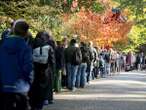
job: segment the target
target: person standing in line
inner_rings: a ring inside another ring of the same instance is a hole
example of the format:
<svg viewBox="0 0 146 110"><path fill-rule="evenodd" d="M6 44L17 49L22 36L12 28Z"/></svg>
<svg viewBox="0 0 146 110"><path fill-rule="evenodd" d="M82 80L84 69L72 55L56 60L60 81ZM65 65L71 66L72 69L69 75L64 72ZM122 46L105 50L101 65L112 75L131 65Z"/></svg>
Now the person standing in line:
<svg viewBox="0 0 146 110"><path fill-rule="evenodd" d="M141 64L140 59L140 54L137 54L136 59L136 68L139 72L140 68L140 62Z"/></svg>
<svg viewBox="0 0 146 110"><path fill-rule="evenodd" d="M48 45L52 47L51 52L50 50L51 54L49 61L50 70L49 79L49 85L50 83L49 87L49 91L48 96L49 96L47 100L45 102L46 105L48 101L48 104L53 104L54 103L53 99L54 100L53 96L54 84L54 75L56 71L56 62L55 55L56 43L52 36L51 35L51 31L49 34L47 33L48 36L46 40L47 40Z"/></svg>
<svg viewBox="0 0 146 110"><path fill-rule="evenodd" d="M62 75L64 71L63 71L65 67L64 53L64 49L61 41L57 41L57 46L55 50L56 65L56 72L54 76L54 83L55 89L54 87L56 93L57 92L61 92L62 84L61 83L62 79Z"/></svg>
<svg viewBox="0 0 146 110"><path fill-rule="evenodd" d="M49 101L53 101L53 86L52 81L53 83L52 74L53 74L52 67L54 65L55 61L54 59L55 59L53 48L49 45L48 46L48 42L49 34L47 32L43 31L37 34L35 40L34 38L33 49L33 53L34 71L34 80L31 88L29 94L30 100L31 110L42 110L43 108L43 106L46 100ZM48 102L51 103L53 102Z"/></svg>
<svg viewBox="0 0 146 110"><path fill-rule="evenodd" d="M68 41L67 36L65 36L62 41L62 46L64 53L63 52L64 56L64 65L62 77L62 87L65 88L67 87L67 76L68 78L67 73L68 73L67 70L67 65L65 57L65 50L67 49L68 45Z"/></svg>
<svg viewBox="0 0 146 110"><path fill-rule="evenodd" d="M82 61L80 65L79 66L78 70L76 83L76 87L78 88L82 87L80 88L84 88L86 84L86 79L87 73L86 72L87 68L87 64L89 61L90 54L89 53L87 48L87 44L86 44L83 42L81 42L80 47L81 52L82 56Z"/></svg>
<svg viewBox="0 0 146 110"><path fill-rule="evenodd" d="M105 71L106 75L111 75L111 54L110 50L106 50L105 53L105 58L104 56L105 64Z"/></svg>
<svg viewBox="0 0 146 110"><path fill-rule="evenodd" d="M92 74L94 66L93 67L94 59L94 53L93 42L90 41L88 46L88 50L90 55L90 60L87 65L87 83L91 82L89 81L92 80Z"/></svg>
<svg viewBox="0 0 146 110"><path fill-rule="evenodd" d="M95 47L96 51L95 55L96 55L94 62L94 71L93 69L94 74L94 78L96 78L97 80L99 73L99 48L97 47Z"/></svg>
<svg viewBox="0 0 146 110"><path fill-rule="evenodd" d="M15 26L13 28L13 35L9 35L4 39L2 41L0 45L0 109L3 110L28 110L28 99L27 94L30 88L32 81L32 51L26 43L25 41L25 37L28 31L29 27L29 25L23 20L19 20L15 22Z"/></svg>
<svg viewBox="0 0 146 110"><path fill-rule="evenodd" d="M94 71L96 67L96 63L97 61L98 55L97 51L95 47L93 47L93 54L94 52L93 57L93 63L92 76L92 80L94 80L96 76L95 73L95 71Z"/></svg>
<svg viewBox="0 0 146 110"><path fill-rule="evenodd" d="M140 70L143 70L145 63L145 57L143 52L142 51L140 56L141 56L140 60L141 64L140 68L142 69Z"/></svg>
<svg viewBox="0 0 146 110"><path fill-rule="evenodd" d="M72 39L70 42L70 46L66 49L65 56L67 64L67 68L68 82L68 89L72 91L75 91L76 75L77 77L78 68L81 63L82 59L82 55L78 44L76 40L77 39Z"/></svg>
<svg viewBox="0 0 146 110"><path fill-rule="evenodd" d="M114 51L115 50L111 49L111 73L114 73L115 71L115 65L114 60L115 62L114 57Z"/></svg>
<svg viewBox="0 0 146 110"><path fill-rule="evenodd" d="M100 53L99 58L99 68L100 76L101 78L105 78L105 62L103 53Z"/></svg>
<svg viewBox="0 0 146 110"><path fill-rule="evenodd" d="M132 52L128 52L127 56L126 57L126 66L125 70L127 71L131 71L132 65Z"/></svg>
<svg viewBox="0 0 146 110"><path fill-rule="evenodd" d="M120 54L120 71L121 73L124 69L124 56L121 52Z"/></svg>
<svg viewBox="0 0 146 110"><path fill-rule="evenodd" d="M116 72L119 73L120 71L120 56L119 52L116 52Z"/></svg>

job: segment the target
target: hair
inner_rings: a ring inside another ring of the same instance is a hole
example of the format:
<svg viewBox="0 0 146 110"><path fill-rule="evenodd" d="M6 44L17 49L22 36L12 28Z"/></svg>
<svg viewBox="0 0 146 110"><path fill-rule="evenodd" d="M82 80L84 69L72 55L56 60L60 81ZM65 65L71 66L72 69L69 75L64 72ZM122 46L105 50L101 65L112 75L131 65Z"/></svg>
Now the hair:
<svg viewBox="0 0 146 110"><path fill-rule="evenodd" d="M61 41L57 41L57 45L59 46L63 43Z"/></svg>
<svg viewBox="0 0 146 110"><path fill-rule="evenodd" d="M66 37L65 36L62 40L62 42L64 42L68 41L68 38Z"/></svg>
<svg viewBox="0 0 146 110"><path fill-rule="evenodd" d="M29 25L24 21L16 21L13 26L15 27L13 27L14 29L14 34L19 35L23 37L27 34L29 27Z"/></svg>
<svg viewBox="0 0 146 110"><path fill-rule="evenodd" d="M75 45L73 44L77 43L76 39L72 39L70 42L70 45Z"/></svg>
<svg viewBox="0 0 146 110"><path fill-rule="evenodd" d="M41 38L41 37L43 33L43 31L39 32L38 32L36 36L36 39L39 38L37 39Z"/></svg>
<svg viewBox="0 0 146 110"><path fill-rule="evenodd" d="M84 42L80 42L81 47L82 46L86 46L86 43Z"/></svg>
<svg viewBox="0 0 146 110"><path fill-rule="evenodd" d="M40 39L44 42L48 42L48 41L50 37L50 36L47 32L43 31L39 32L38 32L36 36L37 39Z"/></svg>

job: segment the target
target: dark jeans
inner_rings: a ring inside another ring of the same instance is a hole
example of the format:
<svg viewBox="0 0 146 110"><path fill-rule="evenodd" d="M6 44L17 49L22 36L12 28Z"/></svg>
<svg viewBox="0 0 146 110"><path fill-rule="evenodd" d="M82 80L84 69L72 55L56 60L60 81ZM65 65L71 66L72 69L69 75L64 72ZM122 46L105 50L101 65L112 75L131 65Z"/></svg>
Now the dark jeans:
<svg viewBox="0 0 146 110"><path fill-rule="evenodd" d="M28 107L28 100L26 95L25 94L15 93L0 93L0 110L29 110Z"/></svg>
<svg viewBox="0 0 146 110"><path fill-rule="evenodd" d="M87 81L89 84L90 80L92 80L94 78L93 71L94 65L93 67L93 62L90 63L92 64L88 64L87 67Z"/></svg>
<svg viewBox="0 0 146 110"><path fill-rule="evenodd" d="M62 87L67 87L67 75L62 75Z"/></svg>
<svg viewBox="0 0 146 110"><path fill-rule="evenodd" d="M94 77L97 78L98 78L99 73L99 69L100 68L96 67L93 69Z"/></svg>

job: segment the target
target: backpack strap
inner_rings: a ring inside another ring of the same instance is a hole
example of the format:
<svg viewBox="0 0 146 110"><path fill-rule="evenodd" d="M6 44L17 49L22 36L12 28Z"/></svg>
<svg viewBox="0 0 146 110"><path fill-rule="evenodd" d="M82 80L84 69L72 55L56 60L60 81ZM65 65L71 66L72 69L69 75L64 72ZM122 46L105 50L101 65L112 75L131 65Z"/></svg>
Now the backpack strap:
<svg viewBox="0 0 146 110"><path fill-rule="evenodd" d="M42 46L40 46L40 55L42 55Z"/></svg>

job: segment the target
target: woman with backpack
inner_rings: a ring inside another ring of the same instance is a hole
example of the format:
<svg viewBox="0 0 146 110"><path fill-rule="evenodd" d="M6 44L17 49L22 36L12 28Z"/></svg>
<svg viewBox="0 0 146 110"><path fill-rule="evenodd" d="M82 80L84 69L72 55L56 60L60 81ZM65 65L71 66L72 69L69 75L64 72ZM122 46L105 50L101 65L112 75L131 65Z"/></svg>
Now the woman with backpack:
<svg viewBox="0 0 146 110"><path fill-rule="evenodd" d="M31 89L29 93L30 99L31 110L41 110L43 109L44 101L50 99L49 101L53 101L53 83L52 85L53 80L53 76L52 65L56 64L55 63L55 59L54 52L52 48L48 43L49 34L46 32L39 32L34 40L33 47L33 52L34 70L34 80Z"/></svg>

